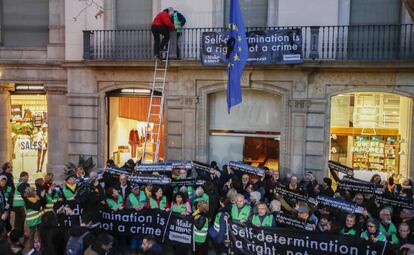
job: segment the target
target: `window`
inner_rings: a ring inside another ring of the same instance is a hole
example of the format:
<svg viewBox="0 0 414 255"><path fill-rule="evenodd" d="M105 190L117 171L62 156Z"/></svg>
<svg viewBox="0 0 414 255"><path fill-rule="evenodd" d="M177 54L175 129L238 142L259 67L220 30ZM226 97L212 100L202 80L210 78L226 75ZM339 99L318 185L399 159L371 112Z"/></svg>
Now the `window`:
<svg viewBox="0 0 414 255"><path fill-rule="evenodd" d="M351 8L350 25L367 25L396 24L400 23L401 0L351 0Z"/></svg>
<svg viewBox="0 0 414 255"><path fill-rule="evenodd" d="M240 0L240 6L242 10L244 18L245 27L267 27L268 7L268 0ZM225 19L224 24L228 24L229 20L230 0L225 0Z"/></svg>
<svg viewBox="0 0 414 255"><path fill-rule="evenodd" d="M1 27L1 42L3 46L24 47L45 47L48 42L49 9L49 0L0 0L1 12L1 19L0 23Z"/></svg>
<svg viewBox="0 0 414 255"><path fill-rule="evenodd" d="M117 29L145 29L149 28L152 22L153 15L152 14L152 1L146 0L116 0L116 23Z"/></svg>

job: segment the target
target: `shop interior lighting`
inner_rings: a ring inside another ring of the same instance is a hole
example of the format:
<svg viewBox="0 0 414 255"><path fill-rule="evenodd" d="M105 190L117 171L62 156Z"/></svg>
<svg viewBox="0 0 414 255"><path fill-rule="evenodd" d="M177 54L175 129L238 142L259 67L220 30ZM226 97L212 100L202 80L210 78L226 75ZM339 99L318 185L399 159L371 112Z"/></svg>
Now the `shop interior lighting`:
<svg viewBox="0 0 414 255"><path fill-rule="evenodd" d="M16 85L15 88L16 91L26 90L27 91L31 91L44 90L44 86L42 85Z"/></svg>
<svg viewBox="0 0 414 255"><path fill-rule="evenodd" d="M134 94L136 94L147 95L151 93L151 90L147 89L123 89L122 88L121 93Z"/></svg>

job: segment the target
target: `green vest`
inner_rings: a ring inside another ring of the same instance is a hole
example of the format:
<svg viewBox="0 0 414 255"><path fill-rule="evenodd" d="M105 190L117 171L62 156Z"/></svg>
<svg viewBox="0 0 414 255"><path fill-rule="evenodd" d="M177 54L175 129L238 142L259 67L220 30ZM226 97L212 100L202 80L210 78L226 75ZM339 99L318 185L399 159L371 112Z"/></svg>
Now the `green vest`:
<svg viewBox="0 0 414 255"><path fill-rule="evenodd" d="M197 197L193 199L193 211L197 210L196 209L195 206L198 201L203 200L208 204L209 204L209 197L208 195L204 193L201 197Z"/></svg>
<svg viewBox="0 0 414 255"><path fill-rule="evenodd" d="M22 183L20 180L16 187L13 200L13 207L20 207L25 205L25 203L22 196L18 190L18 189Z"/></svg>
<svg viewBox="0 0 414 255"><path fill-rule="evenodd" d="M380 230L380 232L377 237L376 236L377 241L384 241L382 242L386 241L386 239L383 233ZM361 234L361 238L365 239L366 240L370 239L369 238L368 232L366 231L365 231Z"/></svg>
<svg viewBox="0 0 414 255"><path fill-rule="evenodd" d="M108 205L111 209L121 209L123 204L123 200L121 195L118 194L117 201L116 203L115 200L111 198L107 198L106 201Z"/></svg>
<svg viewBox="0 0 414 255"><path fill-rule="evenodd" d="M193 232L194 236L194 240L197 244L198 243L202 244L206 242L208 230L208 221L206 217L205 223L201 230L198 230L194 225L194 230Z"/></svg>
<svg viewBox="0 0 414 255"><path fill-rule="evenodd" d="M177 214L181 214L180 215L185 212L186 212L187 208L186 204L184 203L181 204L179 208L175 202L172 207L172 212Z"/></svg>
<svg viewBox="0 0 414 255"><path fill-rule="evenodd" d="M45 196L46 200L46 205L44 211L44 212L48 212L53 211L54 204L56 203L58 199L56 195L54 196L53 196L49 194L47 192Z"/></svg>
<svg viewBox="0 0 414 255"><path fill-rule="evenodd" d="M77 187L76 185L75 191L73 191L67 187L64 187L63 190L63 194L66 200L73 200L75 199L75 195Z"/></svg>
<svg viewBox="0 0 414 255"><path fill-rule="evenodd" d="M339 232L339 234L343 235L347 234L345 235L355 236L356 234L356 230L354 229L347 230L349 231L345 233L345 229L343 227Z"/></svg>
<svg viewBox="0 0 414 255"><path fill-rule="evenodd" d="M214 228L218 233L220 230L220 223L222 212L218 212L215 218L213 228L214 226Z"/></svg>
<svg viewBox="0 0 414 255"><path fill-rule="evenodd" d="M181 22L179 21L178 17L178 13L176 12L174 12L173 17L174 25L176 29L176 30L178 33L182 32Z"/></svg>
<svg viewBox="0 0 414 255"><path fill-rule="evenodd" d="M252 224L256 226L263 227L272 227L273 223L273 215L268 214L268 215L265 216L262 222L260 220L260 216L257 214L255 214L252 219Z"/></svg>
<svg viewBox="0 0 414 255"><path fill-rule="evenodd" d="M145 192L141 191L140 191L138 195L139 196L138 200L134 193L130 193L127 199L129 199L131 205L134 206L142 206L146 204L146 197Z"/></svg>
<svg viewBox="0 0 414 255"><path fill-rule="evenodd" d="M157 201L153 198L151 196L150 201L150 208L153 209L165 209L166 207L167 201L166 203L166 198L167 197L163 196L160 202L160 206L159 207Z"/></svg>
<svg viewBox="0 0 414 255"><path fill-rule="evenodd" d="M29 209L26 209L26 221L28 226L31 227L38 225L41 223L41 219L42 213L41 211L37 211Z"/></svg>
<svg viewBox="0 0 414 255"><path fill-rule="evenodd" d="M385 234L388 238L392 244L398 244L399 242L399 240L397 236L397 230L394 224L392 223L391 223L388 228L388 232L383 225L384 224L380 224L379 228L380 232Z"/></svg>
<svg viewBox="0 0 414 255"><path fill-rule="evenodd" d="M236 221L247 221L250 214L251 208L249 205L244 205L239 214L239 210L236 204L233 204L231 211L231 218Z"/></svg>
<svg viewBox="0 0 414 255"><path fill-rule="evenodd" d="M6 186L6 191L5 189L4 195L6 202L9 202L10 199L12 194L12 188L10 186Z"/></svg>

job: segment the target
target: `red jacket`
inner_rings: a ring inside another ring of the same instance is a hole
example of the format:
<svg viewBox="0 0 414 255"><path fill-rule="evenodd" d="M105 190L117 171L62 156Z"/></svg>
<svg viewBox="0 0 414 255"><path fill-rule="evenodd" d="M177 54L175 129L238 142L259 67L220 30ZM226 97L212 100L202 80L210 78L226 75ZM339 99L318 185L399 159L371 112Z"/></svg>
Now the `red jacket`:
<svg viewBox="0 0 414 255"><path fill-rule="evenodd" d="M171 30L174 30L175 28L174 24L172 22L170 17L166 11L164 11L159 13L158 13L154 19L152 25L155 26L160 26L164 27L164 26Z"/></svg>

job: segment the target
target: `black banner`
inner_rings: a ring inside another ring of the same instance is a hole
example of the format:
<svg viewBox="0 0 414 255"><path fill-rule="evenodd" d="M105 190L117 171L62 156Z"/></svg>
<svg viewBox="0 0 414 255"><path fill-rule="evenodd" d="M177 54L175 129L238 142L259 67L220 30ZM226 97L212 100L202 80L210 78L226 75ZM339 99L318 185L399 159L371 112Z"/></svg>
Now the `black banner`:
<svg viewBox="0 0 414 255"><path fill-rule="evenodd" d="M82 215L83 211L78 201L74 200L69 200L62 204L61 207L57 208L55 207L56 211L60 211L57 215L59 225L68 228L80 225L80 216ZM63 206L63 210L59 209Z"/></svg>
<svg viewBox="0 0 414 255"><path fill-rule="evenodd" d="M193 169L195 169L197 171L202 171L210 173L210 165L208 165L208 164L196 161L192 161Z"/></svg>
<svg viewBox="0 0 414 255"><path fill-rule="evenodd" d="M252 175L263 176L264 176L264 169L259 168L248 165L240 162L230 161L229 164L229 166L232 170L244 172Z"/></svg>
<svg viewBox="0 0 414 255"><path fill-rule="evenodd" d="M100 211L100 228L117 236L133 236L138 238L142 238L149 235L154 237L159 242L167 242L190 246L192 243L192 233L193 225L189 218L179 216L160 210L154 210L146 209L139 211L128 209L117 211L113 211L109 209L104 209Z"/></svg>
<svg viewBox="0 0 414 255"><path fill-rule="evenodd" d="M171 179L168 177L161 175L153 175L143 174L139 174L137 175L129 176L128 179L133 185L134 183L140 185L146 184L163 185L167 185L171 184Z"/></svg>
<svg viewBox="0 0 414 255"><path fill-rule="evenodd" d="M403 197L391 199L392 198L387 198L383 196L376 195L375 198L375 200L379 205L384 207L389 206L396 207L404 209L414 210L414 201L411 199L403 198Z"/></svg>
<svg viewBox="0 0 414 255"><path fill-rule="evenodd" d="M171 186L175 187L178 186L201 186L205 184L205 180L189 179L177 179L179 180L174 180L171 182Z"/></svg>
<svg viewBox="0 0 414 255"><path fill-rule="evenodd" d="M318 196L317 199L320 204L323 205L338 209L343 210L350 213L358 213L362 214L364 210L364 208L342 198L336 198L325 196Z"/></svg>
<svg viewBox="0 0 414 255"><path fill-rule="evenodd" d="M344 178L338 182L338 186L337 186L339 191L348 191L356 193L373 194L381 194L383 193L382 186L378 185L373 184L375 183L365 182L361 180L360 180L348 178Z"/></svg>
<svg viewBox="0 0 414 255"><path fill-rule="evenodd" d="M304 222L299 220L295 217L278 213L275 213L274 216L276 223L286 227L290 227L303 230L309 231L313 231L315 226L313 224L307 223Z"/></svg>
<svg viewBox="0 0 414 255"><path fill-rule="evenodd" d="M113 167L107 167L103 170L108 173L114 175L119 175L117 176L124 174L128 176L131 175L131 174L128 169L119 168Z"/></svg>
<svg viewBox="0 0 414 255"><path fill-rule="evenodd" d="M317 200L314 198L301 193L289 190L285 187L279 186L281 185L276 185L274 189L274 193L277 193L283 196L286 196L293 199L304 202L309 203L315 206L318 204Z"/></svg>
<svg viewBox="0 0 414 255"><path fill-rule="evenodd" d="M235 254L242 255L323 255L339 254L356 255L383 255L386 247L386 242L367 243L360 239L344 235L340 235L289 230L280 228L270 229L264 229L253 226L248 226L233 222L229 222L229 229L232 242L232 250Z"/></svg>
<svg viewBox="0 0 414 255"><path fill-rule="evenodd" d="M144 164L136 165L135 167L135 171L140 172L171 172L173 168L173 165L170 163L146 163Z"/></svg>
<svg viewBox="0 0 414 255"><path fill-rule="evenodd" d="M349 176L353 176L353 173L354 169L346 166L334 161L330 160L328 162L328 167L333 170L343 173Z"/></svg>
<svg viewBox="0 0 414 255"><path fill-rule="evenodd" d="M302 48L302 34L301 29L281 29L258 31L249 31L246 35L249 53L247 61L247 65L259 65L282 64L299 64L303 63ZM202 32L202 43L201 60L203 65L223 65L227 63L226 55L227 51L227 44L228 36L226 32Z"/></svg>

